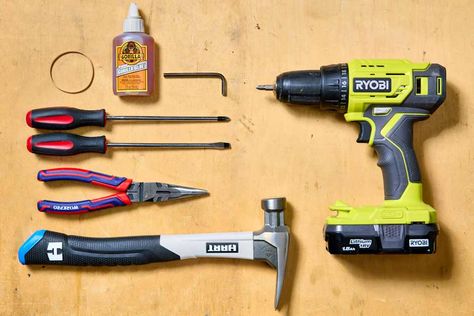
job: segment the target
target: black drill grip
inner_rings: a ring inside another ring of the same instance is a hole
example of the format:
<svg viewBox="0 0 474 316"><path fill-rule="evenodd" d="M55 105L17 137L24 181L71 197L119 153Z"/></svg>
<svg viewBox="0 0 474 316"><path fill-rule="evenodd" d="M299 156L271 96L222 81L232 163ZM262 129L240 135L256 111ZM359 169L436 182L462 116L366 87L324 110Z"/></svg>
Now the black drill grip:
<svg viewBox="0 0 474 316"><path fill-rule="evenodd" d="M32 136L28 138L27 145L28 150L33 153L47 155L66 156L89 152L105 153L107 148L105 136L92 137L88 137L65 133L51 133L47 134L40 134Z"/></svg>
<svg viewBox="0 0 474 316"><path fill-rule="evenodd" d="M85 110L69 107L51 107L47 108L42 108L33 110L27 113L26 119L28 126L41 129L58 130L65 130L72 129L84 126L99 126L101 127L105 126L106 120L106 113L104 109L98 110Z"/></svg>
<svg viewBox="0 0 474 316"><path fill-rule="evenodd" d="M413 147L413 123L428 118L427 114L418 115L414 113L407 113L402 115L396 124L387 133L385 137L381 135L379 130L376 134L373 144L378 156L378 166L382 169L384 184L385 200L397 200L402 196L406 189L409 182L416 183L421 183L421 175L415 153Z"/></svg>
<svg viewBox="0 0 474 316"><path fill-rule="evenodd" d="M89 265L96 266L136 265L175 260L180 260L179 256L160 245L160 236L143 236L108 238L94 238L75 236L70 236L60 233L41 230L34 233L20 248L18 254L21 264L60 265L85 266Z"/></svg>

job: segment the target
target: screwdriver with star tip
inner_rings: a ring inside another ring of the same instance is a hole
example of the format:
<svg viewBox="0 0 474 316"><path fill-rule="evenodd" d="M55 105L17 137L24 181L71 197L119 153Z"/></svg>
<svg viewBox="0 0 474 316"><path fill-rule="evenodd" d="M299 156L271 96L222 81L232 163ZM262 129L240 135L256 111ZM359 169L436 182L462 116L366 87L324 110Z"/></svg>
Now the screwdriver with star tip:
<svg viewBox="0 0 474 316"><path fill-rule="evenodd" d="M104 109L96 110L86 110L70 107L49 107L45 108L40 108L29 111L26 116L26 121L28 126L39 129L58 130L67 130L87 126L95 126L104 127L107 121L145 121L168 122L229 122L230 118L226 116L116 116L108 115Z"/></svg>

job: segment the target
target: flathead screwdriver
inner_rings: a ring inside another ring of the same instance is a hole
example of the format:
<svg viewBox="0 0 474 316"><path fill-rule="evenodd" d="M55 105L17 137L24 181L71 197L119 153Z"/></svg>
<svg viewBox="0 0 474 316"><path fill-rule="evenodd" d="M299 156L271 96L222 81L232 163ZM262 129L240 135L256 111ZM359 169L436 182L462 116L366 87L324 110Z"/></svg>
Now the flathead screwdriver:
<svg viewBox="0 0 474 316"><path fill-rule="evenodd" d="M128 121L149 121L172 122L227 122L231 119L226 116L116 116L108 115L104 109L96 110L85 110L69 107L48 107L31 110L27 113L26 118L27 124L31 127L42 129L57 130L66 130L86 126L97 126L104 127L107 121L115 120Z"/></svg>
<svg viewBox="0 0 474 316"><path fill-rule="evenodd" d="M227 149L232 148L230 144L225 142L207 143L108 143L105 136L89 137L66 133L50 133L46 134L40 134L29 137L27 141L27 148L31 153L56 156L68 156L83 153L98 153L105 154L107 147L138 148L158 148L165 149L169 148L180 149Z"/></svg>

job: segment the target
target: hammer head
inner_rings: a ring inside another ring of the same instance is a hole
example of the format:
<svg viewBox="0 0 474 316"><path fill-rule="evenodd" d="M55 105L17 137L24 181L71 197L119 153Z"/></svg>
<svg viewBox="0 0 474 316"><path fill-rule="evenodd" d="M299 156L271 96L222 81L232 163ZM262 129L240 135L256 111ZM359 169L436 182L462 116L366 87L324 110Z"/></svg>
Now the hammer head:
<svg viewBox="0 0 474 316"><path fill-rule="evenodd" d="M284 211L286 207L286 198L271 198L262 200L261 204L264 211L264 225L261 230L254 232L254 259L264 261L277 270L277 275L274 308L278 308L280 298L284 280L287 259L289 240L289 228L285 225L284 218Z"/></svg>

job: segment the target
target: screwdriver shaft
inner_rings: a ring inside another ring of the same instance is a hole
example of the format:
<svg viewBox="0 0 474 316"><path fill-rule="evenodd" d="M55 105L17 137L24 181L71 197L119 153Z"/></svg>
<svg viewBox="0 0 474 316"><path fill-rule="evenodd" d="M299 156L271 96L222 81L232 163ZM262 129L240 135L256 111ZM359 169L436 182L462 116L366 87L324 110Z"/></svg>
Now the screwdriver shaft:
<svg viewBox="0 0 474 316"><path fill-rule="evenodd" d="M146 148L165 148L188 149L227 149L231 147L229 143L223 142L218 142L214 143L107 143L107 147L135 148L139 147Z"/></svg>
<svg viewBox="0 0 474 316"><path fill-rule="evenodd" d="M112 120L135 121L172 121L174 122L187 121L214 122L226 122L230 121L230 118L225 116L113 116L107 115L107 120Z"/></svg>

